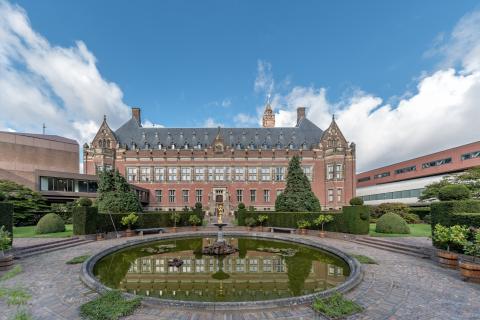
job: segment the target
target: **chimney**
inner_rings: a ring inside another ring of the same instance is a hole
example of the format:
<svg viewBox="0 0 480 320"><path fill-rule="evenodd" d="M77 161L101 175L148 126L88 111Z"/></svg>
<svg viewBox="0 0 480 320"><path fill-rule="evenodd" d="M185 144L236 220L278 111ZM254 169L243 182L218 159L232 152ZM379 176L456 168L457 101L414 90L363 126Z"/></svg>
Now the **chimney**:
<svg viewBox="0 0 480 320"><path fill-rule="evenodd" d="M136 119L139 124L141 125L141 109L137 107L133 107L132 110L132 118Z"/></svg>
<svg viewBox="0 0 480 320"><path fill-rule="evenodd" d="M305 112L306 108L304 107L298 107L297 110L297 127L301 121L301 120L305 118Z"/></svg>

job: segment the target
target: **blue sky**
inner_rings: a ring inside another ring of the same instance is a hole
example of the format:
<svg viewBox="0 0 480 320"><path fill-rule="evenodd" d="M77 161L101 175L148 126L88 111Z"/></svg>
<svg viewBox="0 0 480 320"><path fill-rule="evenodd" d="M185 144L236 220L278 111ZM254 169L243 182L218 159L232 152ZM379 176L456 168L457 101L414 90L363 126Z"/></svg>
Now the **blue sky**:
<svg viewBox="0 0 480 320"><path fill-rule="evenodd" d="M454 137L444 138L433 120L419 142L408 143L400 154L393 155L387 144L404 143L414 132L395 134L383 132L384 139L373 141L379 130L408 130L407 112L414 120L433 112L422 106L437 103L435 89L456 88L450 105L436 108L444 117L448 110L458 110L458 104L476 82L477 67L471 57L480 44L477 30L479 1L165 1L26 1L6 2L0 2L0 37L6 37L4 48L0 44L0 73L3 53L5 77L0 79L0 96L18 87L23 99L17 97L0 99L6 115L0 122L0 130L41 131L41 123L46 122L48 132L74 137L81 143L90 140L104 112L115 128L129 117L128 107L141 106L144 120L165 126L256 126L267 94L271 94L279 125L291 125L295 107L303 105L309 108L308 116L322 128L327 126L332 113L338 114L339 122L347 137L359 145L359 168L364 169L471 141L479 137L454 130ZM474 110L462 104L464 112L455 119L463 128ZM373 129L360 128L356 120L366 118L365 126ZM436 87L427 93L420 88L431 84ZM409 112L396 110L406 104ZM464 25L468 33L456 32ZM19 114L17 110L25 110L25 119ZM393 129L391 122L403 125Z"/></svg>

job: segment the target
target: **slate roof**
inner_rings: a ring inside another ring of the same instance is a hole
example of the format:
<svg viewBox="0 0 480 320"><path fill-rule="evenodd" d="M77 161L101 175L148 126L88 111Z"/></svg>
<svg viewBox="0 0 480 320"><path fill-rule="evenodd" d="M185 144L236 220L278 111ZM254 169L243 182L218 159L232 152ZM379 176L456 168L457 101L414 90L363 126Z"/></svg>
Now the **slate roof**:
<svg viewBox="0 0 480 320"><path fill-rule="evenodd" d="M310 149L319 144L323 131L309 120L305 118L295 127L255 128L153 128L147 128L141 127L135 118L132 118L119 128L114 133L121 146L130 149L138 148L141 149L157 149L161 143L163 149L166 147L170 148L174 143L176 148L184 148L187 143L189 148L197 148L202 149L212 145L219 131L225 146L230 146L236 149L274 149L287 148L292 144L292 149Z"/></svg>
<svg viewBox="0 0 480 320"><path fill-rule="evenodd" d="M76 140L67 138L61 136L55 135L40 134L30 133L10 132L4 131L0 131L0 133L27 137L40 139L47 140L64 143L73 144L78 145L78 142Z"/></svg>

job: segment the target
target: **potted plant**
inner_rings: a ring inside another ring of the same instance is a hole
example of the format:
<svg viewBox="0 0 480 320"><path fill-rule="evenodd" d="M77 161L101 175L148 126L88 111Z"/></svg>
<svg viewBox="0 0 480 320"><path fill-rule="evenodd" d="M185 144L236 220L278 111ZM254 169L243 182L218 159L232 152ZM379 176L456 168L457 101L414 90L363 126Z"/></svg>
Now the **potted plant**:
<svg viewBox="0 0 480 320"><path fill-rule="evenodd" d="M439 259L439 263L445 267L456 268L458 265L458 254L451 251L451 246L454 245L459 246L463 246L466 241L466 237L468 232L468 228L463 226L455 225L456 226L447 227L437 224L434 230L434 240L439 244L443 246L447 250L438 250L437 255Z"/></svg>
<svg viewBox="0 0 480 320"><path fill-rule="evenodd" d="M201 222L200 218L197 215L193 214L189 216L189 222L193 227L194 231L197 231L197 227Z"/></svg>
<svg viewBox="0 0 480 320"><path fill-rule="evenodd" d="M0 258L0 271L8 270L9 269L13 266L14 262L14 258L12 254L6 254L6 251L10 249L11 247L11 242L12 240L10 232L6 231L5 226L0 227L0 249L1 253Z"/></svg>
<svg viewBox="0 0 480 320"><path fill-rule="evenodd" d="M465 242L464 247L464 251L465 255L471 256L473 257L472 261L461 260L459 263L460 271L461 275L466 279L470 279L476 282L480 282L480 229L473 232L473 240Z"/></svg>
<svg viewBox="0 0 480 320"><path fill-rule="evenodd" d="M298 222L297 220L297 225L300 230L300 234L304 234L303 235L307 234L307 230L305 230L311 226L311 223L309 221L305 220L299 220Z"/></svg>
<svg viewBox="0 0 480 320"><path fill-rule="evenodd" d="M254 226L258 223L257 222L254 217L249 217L245 219L245 225L248 226L248 231L252 231Z"/></svg>
<svg viewBox="0 0 480 320"><path fill-rule="evenodd" d="M257 219L261 226L261 230L263 233L263 229L264 223L268 220L268 216L266 215L259 215Z"/></svg>
<svg viewBox="0 0 480 320"><path fill-rule="evenodd" d="M333 216L332 215L320 214L314 221L314 225L319 226L321 226L320 237L325 237L324 226L324 224L328 223L334 220Z"/></svg>
<svg viewBox="0 0 480 320"><path fill-rule="evenodd" d="M131 228L137 221L139 216L132 212L129 215L125 216L121 219L121 223L122 225L127 226L126 235L127 237L131 237L135 235L135 233Z"/></svg>
<svg viewBox="0 0 480 320"><path fill-rule="evenodd" d="M170 219L173 223L173 232L177 232L177 225L180 221L180 214L176 213L178 212L174 212L170 215Z"/></svg>

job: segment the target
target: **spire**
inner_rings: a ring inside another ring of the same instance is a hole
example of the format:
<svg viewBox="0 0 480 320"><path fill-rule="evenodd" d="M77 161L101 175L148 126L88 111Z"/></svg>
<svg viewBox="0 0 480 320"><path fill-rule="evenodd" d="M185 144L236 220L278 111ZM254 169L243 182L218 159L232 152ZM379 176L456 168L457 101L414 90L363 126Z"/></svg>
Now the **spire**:
<svg viewBox="0 0 480 320"><path fill-rule="evenodd" d="M262 126L265 128L270 128L275 127L275 115L271 107L270 100L270 94L267 95L267 100L263 116L262 121Z"/></svg>

